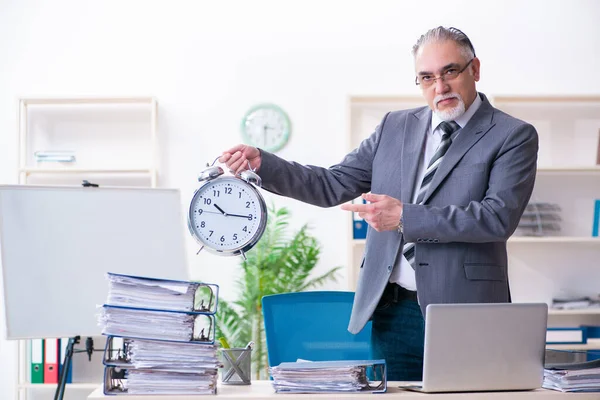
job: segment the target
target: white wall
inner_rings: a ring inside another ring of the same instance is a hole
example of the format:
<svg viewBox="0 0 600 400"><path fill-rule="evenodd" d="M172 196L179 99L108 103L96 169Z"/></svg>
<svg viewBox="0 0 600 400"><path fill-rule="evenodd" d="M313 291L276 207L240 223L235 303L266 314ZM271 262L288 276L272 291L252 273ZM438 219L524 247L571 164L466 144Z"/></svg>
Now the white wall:
<svg viewBox="0 0 600 400"><path fill-rule="evenodd" d="M600 94L600 23L600 2L592 0L515 0L494 2L468 1L312 1L164 1L0 0L0 183L17 182L17 98L36 96L108 96L153 95L159 99L160 165L160 186L181 188L185 205L196 186L196 174L223 150L240 141L239 122L246 109L259 102L273 102L283 107L292 118L293 130L290 143L280 152L281 156L312 164L327 165L339 161L348 149L346 104L349 95L417 95L410 50L419 35L438 25L455 25L469 35L482 62L480 90L490 94ZM275 204L292 208L295 227L309 222L323 247L319 271L346 263L348 215L336 208L326 210L275 197ZM194 256L195 246L189 241L192 276L221 284L223 298L235 298L233 281L239 260L218 258L210 255ZM0 340L0 399L12 398L14 387L15 343ZM328 287L345 289L346 279Z"/></svg>

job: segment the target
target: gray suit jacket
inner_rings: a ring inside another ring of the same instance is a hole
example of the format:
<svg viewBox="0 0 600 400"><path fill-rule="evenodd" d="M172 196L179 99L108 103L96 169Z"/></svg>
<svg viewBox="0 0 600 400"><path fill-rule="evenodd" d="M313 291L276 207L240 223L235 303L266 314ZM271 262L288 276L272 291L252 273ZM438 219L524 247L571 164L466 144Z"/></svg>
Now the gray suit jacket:
<svg viewBox="0 0 600 400"><path fill-rule="evenodd" d="M394 231L378 232L369 227L364 257L361 265L349 330L355 334L363 328L375 310L405 241L416 243L415 269L418 298L424 315L427 304L438 303L509 302L506 241L515 230L533 189L536 171L538 137L534 127L492 107L484 94L479 94L484 102L452 143L435 175L422 205L410 204L416 186L415 178L432 112L428 107L391 112L386 115L373 134L339 163L328 168L301 165L262 151L262 164L259 172L266 190L323 207L334 206L348 201L366 192L389 195L404 202L404 235Z"/></svg>

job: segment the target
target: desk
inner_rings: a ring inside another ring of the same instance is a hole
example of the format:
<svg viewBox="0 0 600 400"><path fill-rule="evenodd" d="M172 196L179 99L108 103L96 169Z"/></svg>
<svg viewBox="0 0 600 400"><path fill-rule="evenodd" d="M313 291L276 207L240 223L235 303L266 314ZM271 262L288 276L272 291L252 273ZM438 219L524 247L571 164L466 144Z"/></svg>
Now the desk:
<svg viewBox="0 0 600 400"><path fill-rule="evenodd" d="M600 393L566 393L541 389L533 391L509 392L446 393L442 394L425 394L407 391L397 388L399 382L388 382L388 392L383 394L371 395L362 393L342 394L276 394L269 381L253 381L251 385L240 386L226 385L219 385L217 396L195 395L180 395L176 396L160 395L148 395L104 396L101 386L88 396L88 400L108 399L113 400L121 398L127 400L204 400L212 398L235 400L271 400L275 399L284 400L308 400L316 398L323 399L355 399L380 398L384 400L398 399L403 400L422 400L428 397L436 399L449 400L474 399L511 400L559 400L563 399L576 400L600 399Z"/></svg>

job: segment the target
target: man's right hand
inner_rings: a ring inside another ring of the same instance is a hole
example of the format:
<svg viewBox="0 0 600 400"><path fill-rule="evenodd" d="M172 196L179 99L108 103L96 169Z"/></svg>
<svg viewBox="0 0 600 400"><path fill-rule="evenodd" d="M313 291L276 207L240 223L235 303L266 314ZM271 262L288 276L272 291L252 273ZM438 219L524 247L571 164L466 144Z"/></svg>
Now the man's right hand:
<svg viewBox="0 0 600 400"><path fill-rule="evenodd" d="M223 152L219 159L219 162L224 163L229 168L230 172L236 175L247 169L257 170L260 168L261 162L261 158L260 151L255 147L242 144L239 144L230 149ZM250 167L249 169L248 162L250 162Z"/></svg>

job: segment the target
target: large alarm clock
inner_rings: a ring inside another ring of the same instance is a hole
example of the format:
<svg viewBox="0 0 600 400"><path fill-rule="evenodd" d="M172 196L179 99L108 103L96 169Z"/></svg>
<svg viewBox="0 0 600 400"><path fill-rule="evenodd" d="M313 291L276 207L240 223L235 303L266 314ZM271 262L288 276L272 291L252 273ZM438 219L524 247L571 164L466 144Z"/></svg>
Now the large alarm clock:
<svg viewBox="0 0 600 400"><path fill-rule="evenodd" d="M199 252L205 248L210 252L218 255L227 256L240 255L245 258L245 253L255 245L265 231L267 218L267 210L264 199L256 187L261 187L261 179L253 170L242 171L238 176L225 176L222 168L218 166L212 166L202 172L198 178L202 184L195 192L190 204L188 216L188 226L192 235L201 245Z"/></svg>

